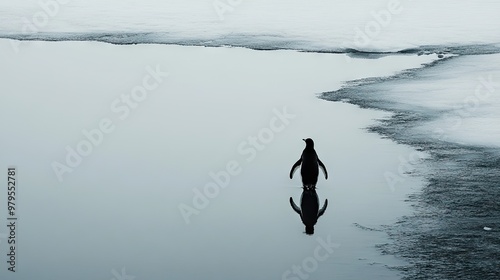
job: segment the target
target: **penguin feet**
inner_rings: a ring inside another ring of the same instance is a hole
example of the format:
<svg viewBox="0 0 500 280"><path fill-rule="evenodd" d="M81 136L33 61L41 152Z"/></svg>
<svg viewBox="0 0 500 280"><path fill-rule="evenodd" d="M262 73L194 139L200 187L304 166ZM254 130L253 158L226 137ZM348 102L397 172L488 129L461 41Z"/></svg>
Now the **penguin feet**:
<svg viewBox="0 0 500 280"><path fill-rule="evenodd" d="M305 190L310 191L315 190L315 185L311 185L313 184L309 185L303 185L303 187Z"/></svg>

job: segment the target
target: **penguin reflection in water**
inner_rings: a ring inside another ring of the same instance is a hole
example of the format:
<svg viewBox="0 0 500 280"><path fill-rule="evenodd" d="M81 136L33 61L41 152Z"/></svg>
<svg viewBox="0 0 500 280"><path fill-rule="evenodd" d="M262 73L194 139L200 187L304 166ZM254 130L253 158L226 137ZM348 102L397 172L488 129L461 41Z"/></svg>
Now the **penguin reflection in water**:
<svg viewBox="0 0 500 280"><path fill-rule="evenodd" d="M303 192L301 198L301 207L299 208L290 196L290 202L292 209L301 216L301 219L305 226L306 234L312 235L314 232L314 226L317 222L318 218L325 213L328 203L327 198L324 205L320 210L319 199L315 189L317 183L320 167L324 173L326 179L329 177L325 166L318 157L314 148L314 143L312 139L308 138L309 139L303 139L306 143L306 147L303 152L300 159L294 164L290 172L290 179L292 179L294 173L299 166L301 166L301 174L303 186Z"/></svg>
<svg viewBox="0 0 500 280"><path fill-rule="evenodd" d="M303 223L305 226L305 233L309 235L314 234L314 227L319 217L323 215L326 210L328 204L328 200L326 199L323 207L319 210L319 199L315 189L308 189L304 188L302 193L301 200L301 207L299 208L294 202L292 197L290 197L290 203L293 210L299 214Z"/></svg>

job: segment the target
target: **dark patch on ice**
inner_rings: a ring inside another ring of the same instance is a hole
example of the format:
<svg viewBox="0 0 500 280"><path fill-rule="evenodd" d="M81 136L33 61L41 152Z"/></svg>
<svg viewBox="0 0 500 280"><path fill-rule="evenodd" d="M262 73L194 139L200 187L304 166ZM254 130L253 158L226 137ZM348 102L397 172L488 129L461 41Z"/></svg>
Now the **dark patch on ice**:
<svg viewBox="0 0 500 280"><path fill-rule="evenodd" d="M417 133L411 128L433 119L441 113L378 98L378 93L395 85L413 79L420 79L422 73L427 69L454 58L440 60L421 69L408 70L390 77L366 79L350 82L338 91L323 93L320 98L333 101L346 101L364 108L372 108L392 112L392 116L382 120L367 129L402 144L411 145L431 156L424 160L430 171L425 175L426 184L421 192L410 195L408 200L416 210L413 215L403 217L395 224L385 228L393 242L376 246L384 254L396 255L406 260L410 265L395 268L403 273L406 279L499 279L500 265L500 231L484 231L485 225L494 229L500 227L500 153L498 149L458 144L441 140Z"/></svg>
<svg viewBox="0 0 500 280"><path fill-rule="evenodd" d="M358 223L354 223L353 225L358 228L365 231L377 231L381 232L383 230L379 229L373 228L361 225Z"/></svg>

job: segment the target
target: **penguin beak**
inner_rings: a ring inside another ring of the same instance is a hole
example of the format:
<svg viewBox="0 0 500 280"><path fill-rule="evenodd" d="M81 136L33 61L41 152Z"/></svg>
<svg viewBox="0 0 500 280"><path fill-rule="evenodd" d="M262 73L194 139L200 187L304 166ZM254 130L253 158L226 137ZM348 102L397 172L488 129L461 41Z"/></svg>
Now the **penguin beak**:
<svg viewBox="0 0 500 280"><path fill-rule="evenodd" d="M301 139L304 141L306 141L306 139Z"/></svg>

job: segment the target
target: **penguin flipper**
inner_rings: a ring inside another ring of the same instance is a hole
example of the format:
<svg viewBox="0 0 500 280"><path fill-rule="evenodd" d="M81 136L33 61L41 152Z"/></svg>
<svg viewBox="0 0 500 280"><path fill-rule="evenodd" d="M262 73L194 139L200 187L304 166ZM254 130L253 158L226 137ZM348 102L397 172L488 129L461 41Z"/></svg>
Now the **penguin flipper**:
<svg viewBox="0 0 500 280"><path fill-rule="evenodd" d="M321 168L325 176L325 179L328 179L328 174L325 166L318 157L318 161L319 165Z"/></svg>
<svg viewBox="0 0 500 280"><path fill-rule="evenodd" d="M300 158L292 167L290 173L290 179L294 178L293 177L294 172L295 172L300 165L302 161L302 158Z"/></svg>
<svg viewBox="0 0 500 280"><path fill-rule="evenodd" d="M326 209L328 205L328 201L329 200L325 199L325 203L323 207L322 207L318 213L317 219L318 218L323 215L326 210Z"/></svg>
<svg viewBox="0 0 500 280"><path fill-rule="evenodd" d="M291 196L290 199L290 204L294 211L300 215L301 215L301 210L294 202Z"/></svg>

